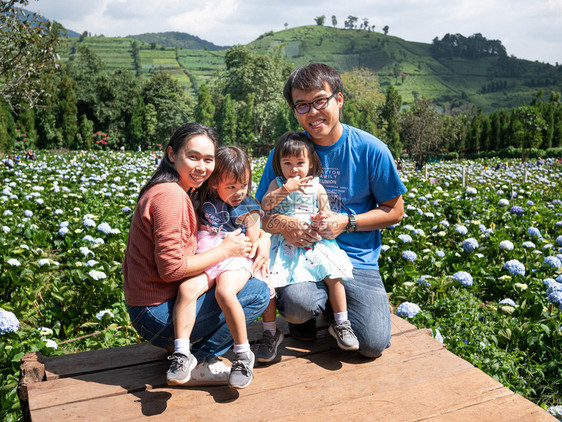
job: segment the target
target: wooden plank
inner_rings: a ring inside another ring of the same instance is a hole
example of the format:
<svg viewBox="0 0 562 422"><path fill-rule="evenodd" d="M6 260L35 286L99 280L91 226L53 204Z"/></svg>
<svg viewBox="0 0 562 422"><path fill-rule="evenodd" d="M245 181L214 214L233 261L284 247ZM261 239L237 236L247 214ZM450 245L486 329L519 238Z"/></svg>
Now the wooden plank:
<svg viewBox="0 0 562 422"><path fill-rule="evenodd" d="M422 390L427 391L426 383L432 384L436 376L455 378L461 373L475 369L469 364L444 350L440 350L416 356L402 362L374 364L380 360L370 362L354 354L355 358L341 360L342 353L331 351L316 355L314 361L303 362L299 359L292 359L285 363L256 369L256 380L245 390L240 392L221 387L200 389L172 388L144 391L133 394L94 399L87 402L76 402L34 411L34 421L72 420L78 416L91 417L95 420L105 420L102 415L109 414L112 420L130 420L149 415L182 420L247 420L250 414L253 420L298 418L311 411L311 420L320 409L338 404L360 403L376 394L393 391L398 402L404 400L403 388L413 384L423 384ZM502 386L487 376L492 383L492 388L498 389ZM332 365L332 361L339 361L341 365L338 369ZM363 418L372 414L372 410L366 409ZM119 415L110 411L119 407ZM421 401L429 399L425 395Z"/></svg>
<svg viewBox="0 0 562 422"><path fill-rule="evenodd" d="M155 347L146 342L138 344L125 346L116 348L104 349L45 358L46 378L48 380L91 372L101 371L128 366L132 366L152 362L166 358L167 354L165 350ZM396 315L391 315L392 337L415 331L416 327ZM262 336L262 321L257 321L248 328L250 342L256 342ZM318 348L314 346L315 343L301 342L290 346L297 348L299 344L309 353L316 351L323 350L325 345ZM282 317L278 317L278 327L287 337L289 334L287 321ZM328 322L320 317L317 324L319 328L326 327ZM327 336L320 331L319 336Z"/></svg>
<svg viewBox="0 0 562 422"><path fill-rule="evenodd" d="M509 421L558 422L558 420L545 410L521 396L517 394L511 394L494 400L480 403L423 420L430 422L437 422L441 421L445 422L456 421L480 421L484 422Z"/></svg>
<svg viewBox="0 0 562 422"><path fill-rule="evenodd" d="M212 400L229 401L233 391L225 387L169 389L165 384L166 361L153 364L83 375L36 384L29 389L30 404L35 418L40 414L52 414L43 409L53 409L53 405L58 403L53 415L62 410L71 408L78 412L84 412L84 409L102 406L98 403L100 396L112 403L121 399L128 392L133 392L136 397L145 389L150 390L161 386L173 392L173 396L179 395L183 397L179 403L188 403L191 408L203 397L207 398L210 391L219 396ZM321 353L310 354L301 359L289 358L278 364L256 368L256 379L248 389L244 391L244 395L267 390L273 391L291 389L293 385L307 384L320 378L324 383L326 377L344 372L365 368L383 366L396 366L415 357L432 351L442 352L454 356L443 349L440 343L425 335L419 334L418 336L412 335L413 339L402 336L395 347L390 347L383 357L373 361L362 357L357 353L347 353L338 349L331 349ZM467 362L456 358L451 360L453 367L472 367ZM443 356L439 356L437 360L441 369L447 365L443 363ZM418 377L424 371L415 371ZM434 367L430 373L436 372Z"/></svg>
<svg viewBox="0 0 562 422"><path fill-rule="evenodd" d="M149 342L115 348L105 349L83 352L61 356L57 356L45 358L46 378L49 380L96 371L101 371L118 367L131 366L165 359L168 354L166 350L153 346Z"/></svg>

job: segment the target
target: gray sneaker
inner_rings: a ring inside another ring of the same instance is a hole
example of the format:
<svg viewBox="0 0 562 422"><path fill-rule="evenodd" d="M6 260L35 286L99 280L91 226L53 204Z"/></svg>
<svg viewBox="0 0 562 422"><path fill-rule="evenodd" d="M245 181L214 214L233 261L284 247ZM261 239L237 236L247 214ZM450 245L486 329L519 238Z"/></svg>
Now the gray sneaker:
<svg viewBox="0 0 562 422"><path fill-rule="evenodd" d="M337 341L338 345L341 349L348 350L359 350L359 343L357 338L352 329L349 321L345 321L340 325L336 325L336 322L333 322L329 327L329 332Z"/></svg>
<svg viewBox="0 0 562 422"><path fill-rule="evenodd" d="M229 380L229 386L234 389L242 389L247 387L253 379L253 369L255 361L255 356L253 352L249 351L248 353L236 353L232 365Z"/></svg>
<svg viewBox="0 0 562 422"><path fill-rule="evenodd" d="M167 385L183 385L189 382L191 376L191 372L197 364L197 359L192 355L187 356L181 353L176 352L167 358L172 361L170 368L167 372Z"/></svg>
<svg viewBox="0 0 562 422"><path fill-rule="evenodd" d="M259 340L258 345L256 352L256 358L258 362L267 363L272 361L276 358L278 346L280 345L284 338L283 334L277 329L274 337L269 331L264 331L262 338Z"/></svg>

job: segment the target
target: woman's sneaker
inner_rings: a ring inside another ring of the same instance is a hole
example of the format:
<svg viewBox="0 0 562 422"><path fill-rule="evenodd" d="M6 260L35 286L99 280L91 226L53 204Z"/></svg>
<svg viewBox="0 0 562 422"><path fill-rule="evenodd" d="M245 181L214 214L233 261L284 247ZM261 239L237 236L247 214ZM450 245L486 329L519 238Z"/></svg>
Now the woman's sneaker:
<svg viewBox="0 0 562 422"><path fill-rule="evenodd" d="M191 379L187 386L204 386L227 385L229 381L229 377L231 372L231 368L224 364L225 363L217 358L213 358L210 362L203 362L198 364L193 370L191 374Z"/></svg>
<svg viewBox="0 0 562 422"><path fill-rule="evenodd" d="M338 346L342 349L347 350L359 350L359 343L357 338L352 329L349 321L343 321L341 325L337 325L335 321L330 325L328 331L337 341Z"/></svg>
<svg viewBox="0 0 562 422"><path fill-rule="evenodd" d="M256 352L256 358L258 362L267 363L272 361L276 358L278 346L280 345L284 338L283 334L277 329L274 337L270 332L266 330L263 334L262 338L259 340L258 345Z"/></svg>
<svg viewBox="0 0 562 422"><path fill-rule="evenodd" d="M251 383L253 376L253 369L255 361L255 356L253 352L250 351L245 353L236 353L232 365L229 380L229 386L234 389L242 389L247 387Z"/></svg>
<svg viewBox="0 0 562 422"><path fill-rule="evenodd" d="M191 377L191 373L197 364L197 359L192 355L187 356L187 355L180 353L176 352L167 358L172 361L171 365L167 373L167 385L183 385L189 382Z"/></svg>

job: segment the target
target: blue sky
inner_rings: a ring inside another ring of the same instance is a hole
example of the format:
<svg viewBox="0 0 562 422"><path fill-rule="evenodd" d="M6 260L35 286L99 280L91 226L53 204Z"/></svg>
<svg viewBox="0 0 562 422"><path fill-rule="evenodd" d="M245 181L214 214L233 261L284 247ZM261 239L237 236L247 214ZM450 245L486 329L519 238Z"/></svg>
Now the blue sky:
<svg viewBox="0 0 562 422"><path fill-rule="evenodd" d="M84 31L107 36L123 36L149 32L181 31L194 35L218 45L246 44L265 32L283 30L286 22L289 27L313 24L315 16L326 15L326 25L331 25L331 16L335 15L340 29L349 15L358 17L361 23L365 17L381 33L384 26L389 25L389 34L411 41L430 43L435 36L441 37L447 33L460 33L466 36L478 33L489 39L500 39L509 53L523 59L562 64L562 0L365 0L355 1L327 0L321 1L295 0L141 0L30 0L27 9L40 13L48 19L56 20L69 29L80 33Z"/></svg>

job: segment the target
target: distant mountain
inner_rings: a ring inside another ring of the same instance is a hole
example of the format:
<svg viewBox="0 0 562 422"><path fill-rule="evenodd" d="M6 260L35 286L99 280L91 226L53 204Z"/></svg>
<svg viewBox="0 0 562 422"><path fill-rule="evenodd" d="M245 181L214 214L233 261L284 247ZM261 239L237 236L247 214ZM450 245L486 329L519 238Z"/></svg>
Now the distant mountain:
<svg viewBox="0 0 562 422"><path fill-rule="evenodd" d="M216 51L228 49L230 46L218 46L209 41L203 40L196 36L180 32L161 32L159 33L145 33L137 35L129 35L125 38L130 38L147 43L155 43L161 46L188 49L203 50Z"/></svg>
<svg viewBox="0 0 562 422"><path fill-rule="evenodd" d="M33 18L34 12L32 12L26 9L19 9L23 12L20 16L21 21L27 20L31 21L32 25L34 20L36 20L40 22L46 22L51 21L39 14L35 15L35 19ZM65 29L67 33L66 35L70 38L76 38L80 36L80 34L74 31L73 31L66 28ZM62 31L61 34L63 36L65 35Z"/></svg>

